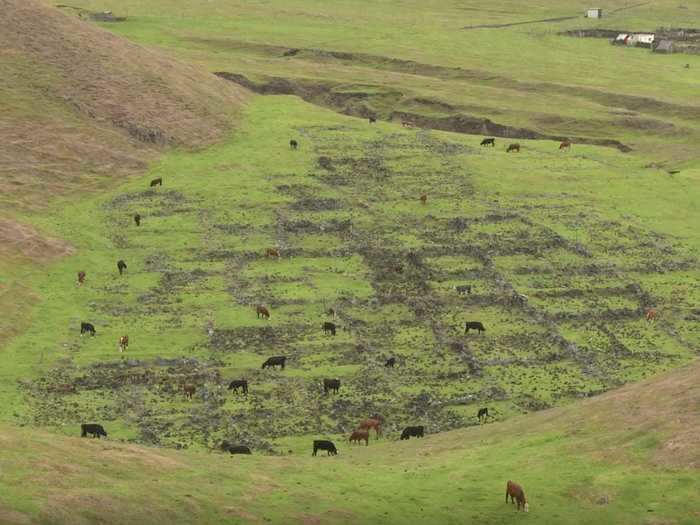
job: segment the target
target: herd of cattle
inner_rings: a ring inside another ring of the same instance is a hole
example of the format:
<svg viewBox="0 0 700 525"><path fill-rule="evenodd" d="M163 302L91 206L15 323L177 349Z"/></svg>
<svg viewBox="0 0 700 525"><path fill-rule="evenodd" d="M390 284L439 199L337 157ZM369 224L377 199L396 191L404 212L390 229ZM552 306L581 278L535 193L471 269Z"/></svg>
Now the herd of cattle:
<svg viewBox="0 0 700 525"><path fill-rule="evenodd" d="M381 430L384 420L382 416L377 414L362 421L349 437L348 442L359 444L363 441L367 447L369 443L370 430L374 430L376 440L381 434ZM512 503L517 503L517 509L528 510L528 504L522 487L512 481L508 481L506 491L506 503L510 497ZM318 451L326 451L329 456L338 454L338 449L331 440L314 440L312 456L316 456ZM82 424L81 429L81 437L90 435L95 438L107 437L107 433L101 424ZM230 454L251 454L250 447L243 445L238 445L223 441L219 449ZM229 382L228 389L236 394L249 395L249 385L247 379L237 379ZM425 436L425 426L407 426L401 433L400 440L407 440L412 437L421 438ZM262 369L279 367L283 371L286 365L287 356L271 356L262 363ZM339 378L323 379L323 390L326 394L339 392L341 384ZM463 333L467 334L474 329L480 334L486 330L483 323L479 321L466 321ZM338 325L327 320L321 327L325 335L336 336ZM88 322L80 322L80 336L88 333L92 336L96 335L95 326ZM262 305L256 305L257 318L266 320L270 319L270 310ZM196 391L196 384L185 384L182 389L186 399L192 399ZM453 288L459 295L472 294L473 285L460 285ZM119 337L118 347L120 352L127 350L129 341L127 334ZM489 418L488 408L480 408L476 417L481 424ZM649 307L645 312L646 321L654 321L657 317L657 311ZM276 248L267 248L266 257L280 257L280 251ZM486 138L481 141L481 146L495 147L495 138ZM127 268L126 262L120 259L117 263L118 272L121 276ZM86 278L86 272L81 270L78 274L78 286L84 285ZM527 301L527 297L521 294L515 294L513 301L523 304ZM520 144L514 143L507 147L507 152L519 152L521 148ZM160 177L150 181L150 187L162 186L164 180ZM383 366L393 368L397 362L396 357L390 357ZM132 217L137 227L141 225L142 216L137 213ZM571 149L571 142L565 141L560 144L560 149ZM295 139L288 142L294 151L300 146ZM420 200L424 205L427 201L427 194L420 195ZM328 313L335 317L335 310L331 308ZM376 118L370 117L370 124L376 122ZM414 127L409 123L403 123L404 127ZM212 335L214 329L210 329L208 334Z"/></svg>

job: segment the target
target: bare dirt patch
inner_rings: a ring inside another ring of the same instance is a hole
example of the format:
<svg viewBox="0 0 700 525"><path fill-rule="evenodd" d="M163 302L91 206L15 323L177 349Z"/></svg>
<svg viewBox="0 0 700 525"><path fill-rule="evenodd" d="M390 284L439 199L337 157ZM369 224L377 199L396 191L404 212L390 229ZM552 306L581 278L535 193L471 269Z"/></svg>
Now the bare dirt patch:
<svg viewBox="0 0 700 525"><path fill-rule="evenodd" d="M48 263L75 253L75 248L65 241L44 236L31 226L13 221L0 219L0 258L7 259L22 258L37 263Z"/></svg>

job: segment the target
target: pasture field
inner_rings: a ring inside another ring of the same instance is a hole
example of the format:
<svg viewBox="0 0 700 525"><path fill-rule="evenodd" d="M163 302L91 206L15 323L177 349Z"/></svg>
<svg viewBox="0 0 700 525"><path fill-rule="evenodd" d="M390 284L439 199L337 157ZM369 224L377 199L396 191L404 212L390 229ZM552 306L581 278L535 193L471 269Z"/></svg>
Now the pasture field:
<svg viewBox="0 0 700 525"><path fill-rule="evenodd" d="M479 137L403 128L338 115L290 97L259 97L248 105L239 129L227 143L196 153L169 153L146 174L112 191L63 206L61 212L34 221L39 229L71 241L78 253L51 266L43 278L37 272L20 278L33 281L40 298L31 328L13 341L2 355L3 391L15 402L2 404L4 417L76 435L80 421L106 421L114 438L177 447L213 448L223 439L246 442L257 450L280 451L280 439L300 434L348 433L362 417L383 414L388 435L411 423L427 425L432 433L475 424L477 408L487 404L497 419L577 400L682 364L696 356L698 280L696 238L661 233L675 224L657 213L650 228L648 210L631 207L655 195L658 172L638 169L638 160L608 148L584 146L562 153L554 142L525 141L520 155L478 146ZM273 355L288 356L287 370L260 370L261 362ZM336 337L322 334L321 327L331 306L338 312ZM248 397L227 392L229 381L245 377L251 386ZM322 379L338 377L342 386L338 395L322 393ZM464 321L483 321L487 332L464 334ZM643 308L654 305L662 314L654 324L644 320ZM97 337L78 336L82 320L96 325ZM181 388L188 383L198 386L194 401L185 401ZM124 354L117 352L117 338L128 333L131 345ZM270 307L271 320L256 319L256 304ZM460 284L473 284L473 293L461 296L451 288ZM614 206L616 190L627 194L623 210ZM88 272L85 286L75 286L79 269ZM514 292L529 296L524 306L511 301ZM267 258L264 250L277 245L281 258ZM129 265L122 277L115 267L120 258ZM393 370L382 366L391 355L399 362ZM163 187L148 188L154 177L163 177ZM296 152L287 145L291 136L301 144ZM143 217L140 228L131 219L136 212ZM425 206L417 197L428 194Z"/></svg>

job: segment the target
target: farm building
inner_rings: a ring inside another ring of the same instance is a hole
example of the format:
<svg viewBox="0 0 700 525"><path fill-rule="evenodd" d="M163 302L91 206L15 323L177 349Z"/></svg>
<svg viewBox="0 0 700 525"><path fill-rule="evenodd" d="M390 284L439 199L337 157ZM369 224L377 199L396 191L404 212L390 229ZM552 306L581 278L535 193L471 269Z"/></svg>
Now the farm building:
<svg viewBox="0 0 700 525"><path fill-rule="evenodd" d="M626 33L621 33L617 35L617 36L612 42L613 45L628 45L629 40L631 36L630 34Z"/></svg>
<svg viewBox="0 0 700 525"><path fill-rule="evenodd" d="M588 8L586 12L586 17L589 18L602 18L603 14L603 10L600 8Z"/></svg>
<svg viewBox="0 0 700 525"><path fill-rule="evenodd" d="M631 45L639 47L646 47L650 48L654 45L655 35L653 34L645 33L633 34L628 41L628 45Z"/></svg>
<svg viewBox="0 0 700 525"><path fill-rule="evenodd" d="M653 48L653 51L659 53L674 53L674 46L673 41L664 39L665 40L660 40L658 44Z"/></svg>

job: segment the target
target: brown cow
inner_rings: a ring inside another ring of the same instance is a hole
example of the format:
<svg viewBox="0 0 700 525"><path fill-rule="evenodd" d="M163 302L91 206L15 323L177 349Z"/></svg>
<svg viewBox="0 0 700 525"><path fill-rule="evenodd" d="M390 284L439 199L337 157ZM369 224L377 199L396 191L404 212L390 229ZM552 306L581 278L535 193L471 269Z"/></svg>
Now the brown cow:
<svg viewBox="0 0 700 525"><path fill-rule="evenodd" d="M186 384L183 388L184 394L187 399L192 399L195 392L196 392L196 388L195 385L190 384Z"/></svg>
<svg viewBox="0 0 700 525"><path fill-rule="evenodd" d="M369 430L355 430L350 437L349 440L350 443L355 442L359 445L362 440L365 440L367 446L368 446L369 436Z"/></svg>
<svg viewBox="0 0 700 525"><path fill-rule="evenodd" d="M512 152L510 151L516 152L520 152L520 149L521 147L519 143L513 143L509 145L507 149L507 152Z"/></svg>
<svg viewBox="0 0 700 525"><path fill-rule="evenodd" d="M78 281L78 286L82 285L84 283L86 276L86 275L85 271L79 271L77 275Z"/></svg>
<svg viewBox="0 0 700 525"><path fill-rule="evenodd" d="M269 319L270 317L270 312L265 306L259 305L256 307L256 313L258 318Z"/></svg>
<svg viewBox="0 0 700 525"><path fill-rule="evenodd" d="M572 144L570 141L562 141L559 147L560 150L565 149L570 149Z"/></svg>
<svg viewBox="0 0 700 525"><path fill-rule="evenodd" d="M126 349L128 348L129 340L128 335L124 335L119 337L118 348L119 346L119 351L122 352Z"/></svg>
<svg viewBox="0 0 700 525"><path fill-rule="evenodd" d="M511 503L517 503L517 510L521 510L520 509L522 505L524 512L528 512L529 509L526 497L523 490L521 486L509 480L507 483L507 486L505 498L506 504L510 495Z"/></svg>
<svg viewBox="0 0 700 525"><path fill-rule="evenodd" d="M377 419L370 419L363 420L359 425L357 430L366 430L368 433L370 429L374 429L376 434L376 439L378 439L381 434L381 421Z"/></svg>
<svg viewBox="0 0 700 525"><path fill-rule="evenodd" d="M646 321L655 321L657 318L657 311L653 308L647 308L645 311L645 315Z"/></svg>
<svg viewBox="0 0 700 525"><path fill-rule="evenodd" d="M269 257L274 257L278 258L280 257L280 253L278 249L276 248L268 248L266 251L266 256Z"/></svg>
<svg viewBox="0 0 700 525"><path fill-rule="evenodd" d="M424 193L420 195L420 200L422 204L426 204L427 202L427 195L428 194Z"/></svg>

